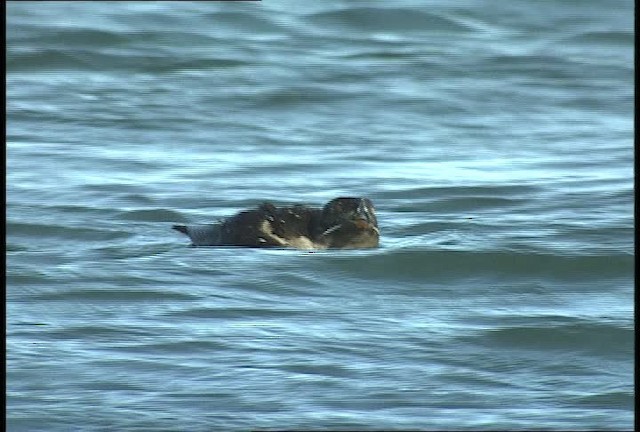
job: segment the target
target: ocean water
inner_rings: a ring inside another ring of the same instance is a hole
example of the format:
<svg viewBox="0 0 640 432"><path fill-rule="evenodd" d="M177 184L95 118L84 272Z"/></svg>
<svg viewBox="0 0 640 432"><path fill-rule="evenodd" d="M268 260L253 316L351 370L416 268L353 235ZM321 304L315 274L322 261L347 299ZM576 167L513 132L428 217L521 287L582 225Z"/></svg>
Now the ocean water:
<svg viewBox="0 0 640 432"><path fill-rule="evenodd" d="M400 1L395 2L270 0L262 2L7 2L6 348L7 431L399 430L632 430L634 418L633 22L634 4L628 0ZM265 201L320 206L335 196L366 196L376 204L382 237L378 250L312 251L189 247L187 238L169 228L175 223L210 223Z"/></svg>

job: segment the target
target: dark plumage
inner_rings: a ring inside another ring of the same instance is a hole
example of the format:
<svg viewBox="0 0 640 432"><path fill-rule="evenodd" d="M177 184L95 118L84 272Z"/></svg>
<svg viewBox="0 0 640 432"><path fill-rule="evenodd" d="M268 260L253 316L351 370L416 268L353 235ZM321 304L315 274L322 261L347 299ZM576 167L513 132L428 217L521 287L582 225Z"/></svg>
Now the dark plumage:
<svg viewBox="0 0 640 432"><path fill-rule="evenodd" d="M254 209L242 211L218 224L212 225L173 225L174 229L187 235L195 246L234 246L257 247L289 247L302 249L347 248L373 248L379 245L379 232L373 204L368 198L334 198L321 209L315 209L300 205L279 208L270 203L265 203Z"/></svg>

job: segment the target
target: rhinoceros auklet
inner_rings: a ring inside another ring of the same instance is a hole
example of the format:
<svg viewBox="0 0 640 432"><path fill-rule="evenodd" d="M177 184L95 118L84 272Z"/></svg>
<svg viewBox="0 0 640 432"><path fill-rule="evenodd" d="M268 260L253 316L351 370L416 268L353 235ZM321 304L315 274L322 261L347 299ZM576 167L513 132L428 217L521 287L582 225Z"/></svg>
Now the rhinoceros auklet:
<svg viewBox="0 0 640 432"><path fill-rule="evenodd" d="M218 224L208 225L174 225L172 228L187 235L195 246L234 246L257 247L288 247L302 249L318 249L335 248L348 249L377 247L379 243L379 231L374 206L368 198L339 197L330 201L321 210L299 205L279 208L270 203L264 203L257 208L240 212Z"/></svg>

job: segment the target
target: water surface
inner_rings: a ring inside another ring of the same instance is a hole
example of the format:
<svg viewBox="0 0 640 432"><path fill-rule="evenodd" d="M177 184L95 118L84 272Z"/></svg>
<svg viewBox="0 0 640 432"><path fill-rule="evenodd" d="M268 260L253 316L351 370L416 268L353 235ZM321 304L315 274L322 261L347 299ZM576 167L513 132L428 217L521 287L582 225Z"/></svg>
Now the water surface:
<svg viewBox="0 0 640 432"><path fill-rule="evenodd" d="M281 2L8 2L7 21L7 430L247 430L251 429L466 430L631 430L633 418L633 4L629 1L396 2L392 5L363 1ZM189 248L187 239L169 228L175 223L209 223L265 201L319 205L337 196L367 196L376 204L382 235L381 248L367 251L316 251Z"/></svg>

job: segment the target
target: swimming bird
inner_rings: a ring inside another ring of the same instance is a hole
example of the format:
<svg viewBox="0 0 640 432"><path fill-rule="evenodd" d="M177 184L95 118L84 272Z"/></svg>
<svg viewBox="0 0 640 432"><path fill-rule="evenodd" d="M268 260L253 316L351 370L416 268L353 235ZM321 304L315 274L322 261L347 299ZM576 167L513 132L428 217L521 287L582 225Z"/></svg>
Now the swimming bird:
<svg viewBox="0 0 640 432"><path fill-rule="evenodd" d="M350 197L339 197L330 201L321 209L311 208L300 204L289 207L277 207L267 201L256 208L242 211L218 224L198 225L175 225L171 228L187 235L195 246L284 247L302 249L323 249L332 248L343 249L374 248L379 245L379 233L374 205L368 198Z"/></svg>

